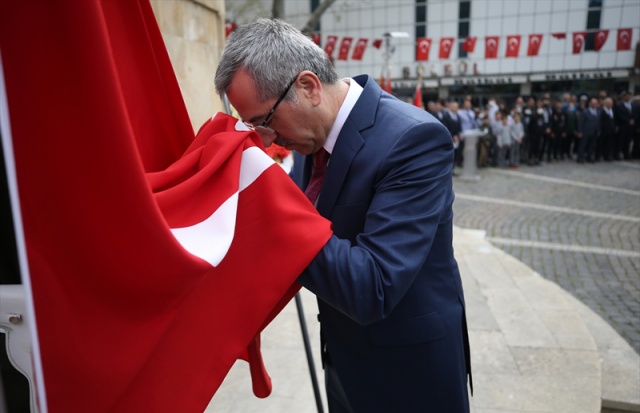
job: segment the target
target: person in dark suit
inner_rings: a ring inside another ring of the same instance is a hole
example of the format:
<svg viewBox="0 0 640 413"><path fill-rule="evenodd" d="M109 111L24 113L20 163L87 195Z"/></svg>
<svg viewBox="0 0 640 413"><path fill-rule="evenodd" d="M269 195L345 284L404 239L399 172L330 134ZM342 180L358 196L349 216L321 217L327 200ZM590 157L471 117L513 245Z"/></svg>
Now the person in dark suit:
<svg viewBox="0 0 640 413"><path fill-rule="evenodd" d="M579 122L579 128L581 137L579 145L577 163L583 163L586 161L591 162L595 162L595 153L597 141L597 138L600 132L601 120L601 113L598 107L598 98L590 98L589 105L581 114Z"/></svg>
<svg viewBox="0 0 640 413"><path fill-rule="evenodd" d="M451 134L454 145L454 161L456 166L461 167L463 166L463 159L462 155L464 150L464 141L462 135L462 123L459 114L459 106L457 102L453 101L448 103L448 107L443 116L442 122L447 128Z"/></svg>
<svg viewBox="0 0 640 413"><path fill-rule="evenodd" d="M228 39L214 80L218 94L226 95L244 122L259 133L266 147L274 142L296 152L291 175L301 189L307 187L317 160L330 156L325 179L315 204L319 213L332 221L334 234L297 281L318 297L326 389L330 412L376 413L401 412L469 412L468 387L470 363L463 291L459 272L452 248L452 200L453 141L447 129L429 113L382 91L375 79L365 75L340 80L325 52L293 26L277 20L262 19L237 28ZM296 251L282 251L285 256Z"/></svg>
<svg viewBox="0 0 640 413"><path fill-rule="evenodd" d="M599 155L606 161L610 161L614 159L614 148L618 147L617 142L617 138L615 117L613 107L613 100L609 97L603 98L603 106L601 114L601 133L599 141L601 150L599 151Z"/></svg>
<svg viewBox="0 0 640 413"><path fill-rule="evenodd" d="M621 101L616 105L614 114L618 124L619 134L620 151L624 159L630 159L631 155L630 149L635 131L635 121L633 115L633 110L631 100L631 94L627 91L623 91L621 94Z"/></svg>

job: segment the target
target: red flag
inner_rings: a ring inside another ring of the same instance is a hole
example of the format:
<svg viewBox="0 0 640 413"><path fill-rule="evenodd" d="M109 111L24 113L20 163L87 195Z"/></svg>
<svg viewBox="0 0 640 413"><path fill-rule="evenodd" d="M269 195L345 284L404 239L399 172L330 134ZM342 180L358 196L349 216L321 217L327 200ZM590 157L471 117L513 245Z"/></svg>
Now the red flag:
<svg viewBox="0 0 640 413"><path fill-rule="evenodd" d="M506 57L518 57L520 45L521 37L520 35L509 35L511 36L507 36L507 44Z"/></svg>
<svg viewBox="0 0 640 413"><path fill-rule="evenodd" d="M450 55L455 39L452 37L444 37L446 38L441 38L439 48L439 58L442 59L448 59Z"/></svg>
<svg viewBox="0 0 640 413"><path fill-rule="evenodd" d="M537 56L539 52L540 47L543 36L542 34L530 34L529 36L529 40L527 52L527 56Z"/></svg>
<svg viewBox="0 0 640 413"><path fill-rule="evenodd" d="M327 42L324 49L328 56L332 57L338 37L334 35L331 35L327 36Z"/></svg>
<svg viewBox="0 0 640 413"><path fill-rule="evenodd" d="M379 49L382 45L383 40L381 39L375 39L372 43L373 46L377 49Z"/></svg>
<svg viewBox="0 0 640 413"><path fill-rule="evenodd" d="M338 58L338 60L348 60L348 56L351 46L353 39L352 37L343 37L340 47Z"/></svg>
<svg viewBox="0 0 640 413"><path fill-rule="evenodd" d="M318 32L313 32L311 35L312 40L316 45L320 46L321 44L321 34Z"/></svg>
<svg viewBox="0 0 640 413"><path fill-rule="evenodd" d="M594 51L599 51L602 47L608 38L609 30L599 30L594 33L595 38Z"/></svg>
<svg viewBox="0 0 640 413"><path fill-rule="evenodd" d="M422 97L422 79L420 78L417 83L416 89L414 95L414 105L421 108L424 108L424 105Z"/></svg>
<svg viewBox="0 0 640 413"><path fill-rule="evenodd" d="M584 32L574 32L573 35L573 54L579 54L581 51L584 45L586 36L586 32L582 31Z"/></svg>
<svg viewBox="0 0 640 413"><path fill-rule="evenodd" d="M474 51L477 38L478 37L472 36L468 36L462 46L463 50L469 53L471 53Z"/></svg>
<svg viewBox="0 0 640 413"><path fill-rule="evenodd" d="M363 55L365 51L368 42L368 38L360 38L356 43L352 56L352 60L362 60Z"/></svg>
<svg viewBox="0 0 640 413"><path fill-rule="evenodd" d="M616 51L631 50L632 28L626 28L624 29L618 29L617 34Z"/></svg>
<svg viewBox="0 0 640 413"><path fill-rule="evenodd" d="M225 37L228 37L236 28L237 27L236 23L232 22L226 22L225 25Z"/></svg>
<svg viewBox="0 0 640 413"><path fill-rule="evenodd" d="M256 394L267 395L270 387L260 360L258 334L298 289L295 279L330 236L329 222L319 217L312 206L279 166L261 152L261 141L254 132L233 130L236 120L223 114L206 124L195 137L149 1L105 2L58 1L54 3L0 2L0 45L6 93L11 130L1 138L12 143L15 169L8 177L19 182L19 199L28 278L37 328L33 357L39 384L39 404L52 413L177 411L202 413L238 356L250 358ZM248 180L241 180L240 170L260 164ZM39 59L47 60L47 76L42 76ZM208 240L192 243L191 235L204 235ZM283 262L281 251L297 251Z"/></svg>
<svg viewBox="0 0 640 413"><path fill-rule="evenodd" d="M424 61L428 60L429 53L431 45L431 38L421 37L417 39L416 56L416 61Z"/></svg>
<svg viewBox="0 0 640 413"><path fill-rule="evenodd" d="M557 39L565 39L566 37L566 33L558 32L554 32L556 33L552 33L552 37L556 38Z"/></svg>
<svg viewBox="0 0 640 413"><path fill-rule="evenodd" d="M487 36L485 39L485 57L486 59L493 58L497 58L498 52L499 41L499 37L497 36Z"/></svg>

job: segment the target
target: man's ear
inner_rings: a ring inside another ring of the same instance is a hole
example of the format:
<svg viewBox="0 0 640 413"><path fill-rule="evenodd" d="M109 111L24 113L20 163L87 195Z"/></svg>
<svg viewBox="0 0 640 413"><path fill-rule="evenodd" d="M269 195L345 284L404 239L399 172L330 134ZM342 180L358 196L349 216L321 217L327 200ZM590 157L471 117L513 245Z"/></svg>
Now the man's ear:
<svg viewBox="0 0 640 413"><path fill-rule="evenodd" d="M303 88L300 92L302 97L309 100L312 105L316 106L320 104L322 99L322 84L318 78L313 72L309 71L302 71L298 78L298 84Z"/></svg>

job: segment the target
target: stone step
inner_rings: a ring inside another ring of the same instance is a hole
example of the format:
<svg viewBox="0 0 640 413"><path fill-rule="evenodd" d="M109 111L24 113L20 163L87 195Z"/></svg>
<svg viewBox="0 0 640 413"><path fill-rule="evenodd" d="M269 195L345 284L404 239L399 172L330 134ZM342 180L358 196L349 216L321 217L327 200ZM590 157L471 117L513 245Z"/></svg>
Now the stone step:
<svg viewBox="0 0 640 413"><path fill-rule="evenodd" d="M454 245L461 269L467 302L476 394L472 402L474 412L515 411L600 413L602 408L638 412L640 392L640 358L633 350L611 327L592 311L556 284L545 279L530 268L485 240L485 232L455 228Z"/></svg>

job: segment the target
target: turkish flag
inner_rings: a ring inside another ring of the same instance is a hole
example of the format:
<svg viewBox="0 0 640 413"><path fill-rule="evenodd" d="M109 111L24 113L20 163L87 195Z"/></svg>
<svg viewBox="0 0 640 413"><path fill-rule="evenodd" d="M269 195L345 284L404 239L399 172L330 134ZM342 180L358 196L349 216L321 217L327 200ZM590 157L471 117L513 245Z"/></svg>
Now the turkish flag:
<svg viewBox="0 0 640 413"><path fill-rule="evenodd" d="M463 50L470 53L474 51L477 38L477 37L473 36L475 37L468 36L462 46Z"/></svg>
<svg viewBox="0 0 640 413"><path fill-rule="evenodd" d="M352 37L343 37L340 47L339 51L338 60L348 60L348 56L351 46L353 39Z"/></svg>
<svg viewBox="0 0 640 413"><path fill-rule="evenodd" d="M543 36L542 34L530 34L528 43L527 56L536 56L538 55L542 40Z"/></svg>
<svg viewBox="0 0 640 413"><path fill-rule="evenodd" d="M456 38L450 37L444 37L446 38L441 38L439 46L439 58L442 59L448 59L450 55L455 39Z"/></svg>
<svg viewBox="0 0 640 413"><path fill-rule="evenodd" d="M54 2L0 2L0 84L0 105L4 110L2 141L10 167L8 178L18 190L10 194L20 208L18 247L26 257L25 286L37 329L32 348L39 407L51 413L118 412L202 412L237 358L249 359L256 395L266 396L271 388L259 352L259 333L299 289L295 279L330 237L330 223L320 216L283 170L264 153L259 137L252 131L236 130L237 120L226 115L215 116L194 135L180 91L149 1L83 1L61 0ZM296 251L283 260L281 251ZM41 61L46 61L46 76L42 75Z"/></svg>
<svg viewBox="0 0 640 413"><path fill-rule="evenodd" d="M557 39L565 39L566 37L566 33L558 32L554 32L556 33L552 33L552 37L556 38Z"/></svg>
<svg viewBox="0 0 640 413"><path fill-rule="evenodd" d="M226 22L225 25L225 36L227 37L235 30L237 26L236 23L232 22Z"/></svg>
<svg viewBox="0 0 640 413"><path fill-rule="evenodd" d="M382 46L383 40L381 39L375 39L372 43L373 46L377 49L378 49Z"/></svg>
<svg viewBox="0 0 640 413"><path fill-rule="evenodd" d="M507 44L506 57L518 57L520 45L521 37L520 35L509 35L511 36L507 36Z"/></svg>
<svg viewBox="0 0 640 413"><path fill-rule="evenodd" d="M431 44L431 39L424 37L420 37L417 42L416 49L416 61L424 61L428 60Z"/></svg>
<svg viewBox="0 0 640 413"><path fill-rule="evenodd" d="M424 105L422 97L422 79L420 78L417 83L416 89L414 95L414 105L423 109Z"/></svg>
<svg viewBox="0 0 640 413"><path fill-rule="evenodd" d="M364 52L365 52L368 41L368 39L366 38L360 38L356 43L356 45L353 52L352 57L353 60L362 60Z"/></svg>
<svg viewBox="0 0 640 413"><path fill-rule="evenodd" d="M497 36L487 36L485 39L485 57L486 59L493 58L497 58L498 52L499 41L499 37Z"/></svg>
<svg viewBox="0 0 640 413"><path fill-rule="evenodd" d="M582 31L584 32L574 32L573 35L573 54L579 54L581 51L584 45L586 36L586 32Z"/></svg>
<svg viewBox="0 0 640 413"><path fill-rule="evenodd" d="M328 36L327 37L327 42L324 49L328 56L332 57L337 41L338 37L334 35L330 35Z"/></svg>
<svg viewBox="0 0 640 413"><path fill-rule="evenodd" d="M630 50L631 48L632 32L632 28L626 28L624 29L618 29L617 34L616 51Z"/></svg>
<svg viewBox="0 0 640 413"><path fill-rule="evenodd" d="M314 43L319 46L320 46L321 42L321 34L318 32L314 32L311 34L311 38Z"/></svg>
<svg viewBox="0 0 640 413"><path fill-rule="evenodd" d="M609 30L599 30L594 33L595 38L594 49L595 51L599 51L603 46L607 39L608 38Z"/></svg>

